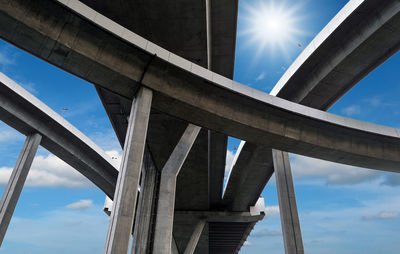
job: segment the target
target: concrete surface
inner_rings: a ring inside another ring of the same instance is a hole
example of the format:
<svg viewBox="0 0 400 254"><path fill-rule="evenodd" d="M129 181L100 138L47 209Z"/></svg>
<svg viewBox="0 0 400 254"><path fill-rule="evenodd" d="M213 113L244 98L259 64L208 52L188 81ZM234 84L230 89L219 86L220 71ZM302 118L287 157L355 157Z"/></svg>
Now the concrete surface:
<svg viewBox="0 0 400 254"><path fill-rule="evenodd" d="M399 50L399 38L395 35L400 23L399 3L395 1L356 1L352 0L346 5L313 40L287 70L273 89L271 94L291 101L322 110L326 110L364 77ZM232 197L223 201L225 203L230 202L230 207L239 204L243 207L254 205L255 200L261 193L263 188L271 176L273 171L269 170L268 176L262 167L257 167L258 156L250 157L244 153L239 161L249 159L248 164L253 165L251 174L254 176L251 181L243 182L239 187L235 181L228 183L229 187L226 193L226 197ZM244 151L252 149L255 154L265 153L265 147L244 143ZM231 171L232 180L249 170L240 165L235 166ZM273 164L269 158L264 164ZM242 197L233 195L236 193L243 193Z"/></svg>
<svg viewBox="0 0 400 254"><path fill-rule="evenodd" d="M38 133L42 135L41 145L53 154L70 165L86 177L107 194L108 196L113 197L118 172L113 164L114 163L108 155L88 138L67 121L36 98L2 73L0 73L0 119L13 128L25 135L29 135L33 133Z"/></svg>
<svg viewBox="0 0 400 254"><path fill-rule="evenodd" d="M112 211L111 212L110 219L104 252L106 254L125 254L128 252L134 220L139 183L141 173L145 143L152 99L152 91L146 88L142 87L139 91L134 100L129 120L129 124L123 154L121 165L118 176L115 193Z"/></svg>
<svg viewBox="0 0 400 254"><path fill-rule="evenodd" d="M400 49L400 45L398 36L400 20L400 5L399 1L386 0L380 1L354 0L349 2L345 6L312 41L288 69L271 92L271 94L315 108L326 110L342 96L368 74Z"/></svg>
<svg viewBox="0 0 400 254"><path fill-rule="evenodd" d="M175 202L176 183L176 179L187 156L194 142L198 135L201 128L195 125L189 124L168 160L162 170L159 191L155 231L153 253L156 254L167 254L171 253L171 247L172 239Z"/></svg>
<svg viewBox="0 0 400 254"><path fill-rule="evenodd" d="M288 153L272 149L272 152L278 196L281 221L285 252L287 254L304 254L304 250L301 231L299 218L297 208L296 199L289 157Z"/></svg>
<svg viewBox="0 0 400 254"><path fill-rule="evenodd" d="M149 243L150 236L153 208L155 200L154 198L156 189L157 175L158 173L152 160L150 153L145 151L143 161L142 178L140 186L140 190L138 206L136 214L135 223L133 234L132 254L147 254L149 249L150 241Z"/></svg>
<svg viewBox="0 0 400 254"><path fill-rule="evenodd" d="M239 146L232 163L232 167L228 176L223 197L223 203L226 208L232 211L246 211L250 206L255 205L265 186L271 177L274 171L272 159L271 147L242 142Z"/></svg>
<svg viewBox="0 0 400 254"><path fill-rule="evenodd" d="M172 248L171 253L174 254L180 254L180 253L179 251L174 237L173 236L172 244Z"/></svg>
<svg viewBox="0 0 400 254"><path fill-rule="evenodd" d="M14 211L21 193L30 169L34 158L41 141L42 136L36 133L31 135L27 136L26 140L23 146L15 166L13 170L7 185L2 196L0 204L0 246L1 246L8 228L10 222Z"/></svg>
<svg viewBox="0 0 400 254"><path fill-rule="evenodd" d="M0 17L3 20L10 21L6 24L15 24L12 17L17 17L18 31L14 38L6 38L16 44L29 33L33 33L39 40L33 40L30 45L20 46L44 59L96 84L111 90L124 97L131 98L135 92L144 68L149 61L151 53L157 53L158 57L152 62L143 80L144 84L156 90L155 97L156 102L154 109L181 119L197 123L195 119L201 118L210 119L206 116L211 110L210 108L203 110L202 103L196 103L204 99L206 94L197 93L195 86L200 87L207 87L208 94L215 92L221 97L242 100L250 106L243 111L250 112L252 107L261 108L265 105L260 102L266 97L259 93L191 63L173 54L155 46L151 43L116 25L105 18L81 6L76 11L84 16L83 9L90 19L103 28L96 31L96 26L92 26L80 18L68 12L64 13L61 9L51 11L51 16L47 13L52 8L50 4L46 5L46 9L40 10L35 17L45 14L48 20L41 20L40 26L36 26L34 22L25 22L23 16L17 16L20 9L25 10L24 14L29 16L29 11L36 11L31 8L23 8L33 3L29 1L20 2L14 1L11 10L7 7L8 3L2 6L3 13L9 13ZM245 120L230 129L223 129L220 125L227 125L230 121L220 122L221 113L209 122L203 123L204 127L237 137L256 142L255 138L251 139L248 134L244 135L242 130L239 130L241 124L245 125ZM167 75L172 79L166 79L169 88L174 87L170 91L180 90L185 91L186 85L196 93L188 93L196 96L181 97L182 93L175 97L170 93L156 89L157 79L161 82ZM103 48L94 47L87 38L93 38L93 32L98 40L105 43ZM133 50L130 46L115 39L115 35L134 44L136 49L140 48L148 53ZM327 158L327 154L335 154L335 149L324 150L319 155L312 152L308 155ZM44 45L40 45L43 34L49 35L45 41L54 49L49 56L49 48ZM64 19L57 15L70 15L71 20L66 27L60 24ZM353 159L347 158L346 163L364 159L364 155L352 155ZM363 143L364 150L374 149L374 145ZM5 37L9 28L0 28L1 36ZM279 109L291 109L292 105L279 101L284 106ZM223 105L219 104L216 108L223 109L232 106L227 104ZM49 23L60 29L46 30ZM84 63L88 68L77 68L76 63ZM311 115L321 115L321 120L327 118L313 110ZM210 83L215 84L222 89L213 88L209 89ZM359 136L352 144L358 146L358 138L362 139L367 138ZM57 36L63 26L67 28L63 31L62 36ZM329 158L339 162L340 155ZM370 166L375 168L381 163L376 161ZM333 139L322 134L316 134L322 138ZM381 128L369 126L367 131ZM395 142L389 142L382 145L393 146ZM275 148L284 149L294 144ZM118 54L119 50L125 53L123 57ZM337 141L341 138L348 138L341 134L340 138L332 140ZM204 103L209 104L214 100L205 100ZM223 115L222 119L229 119L228 115ZM175 107L168 111L164 110L171 106ZM333 121L336 126L343 125ZM387 23L394 22L392 17ZM225 93L226 89L234 93ZM169 61L169 66L162 61ZM351 128L358 128L356 123ZM273 145L262 142L265 146ZM312 147L303 147L300 149L308 149ZM113 32L112 36L105 31ZM252 118L252 114L248 114L248 118ZM52 15L59 18L51 19ZM13 15L9 11L18 13ZM177 109L183 109L179 113ZM76 25L75 30L71 29ZM192 116L186 113L191 112ZM297 152L293 148L292 152ZM392 168L395 164L388 168Z"/></svg>
<svg viewBox="0 0 400 254"><path fill-rule="evenodd" d="M203 230L206 223L207 222L203 219L201 219L195 226L189 241L184 252L184 254L193 254L195 250Z"/></svg>

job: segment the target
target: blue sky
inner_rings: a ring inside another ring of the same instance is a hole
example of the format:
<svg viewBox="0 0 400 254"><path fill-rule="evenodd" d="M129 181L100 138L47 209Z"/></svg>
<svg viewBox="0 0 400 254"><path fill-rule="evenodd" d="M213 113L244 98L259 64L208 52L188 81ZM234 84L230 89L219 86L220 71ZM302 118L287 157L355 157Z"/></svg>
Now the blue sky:
<svg viewBox="0 0 400 254"><path fill-rule="evenodd" d="M398 253L400 244L397 240L400 226L400 175L346 166L299 156L291 154L291 160L304 245L307 253ZM0 253L102 253L109 218L102 211L105 195L59 159L40 147L2 247ZM121 150L110 123L93 86L0 40L0 70L13 79L69 121L106 151L114 156L121 155ZM298 32L280 48L267 46L262 50L252 34L246 33L249 29L250 8L259 6L261 1L241 0L239 8L238 31L236 53L235 80L268 93L292 62L314 37L347 2L342 0L314 0L300 1L288 0L283 2L296 15L295 24ZM398 53L371 73L332 107L329 112L375 123L400 128L400 103L398 99L400 92L397 75L400 58ZM264 220L256 225L241 253L279 253L284 253L275 183L273 178L262 194L265 199L268 213ZM21 148L25 137L0 121L0 183L2 192ZM230 139L227 163L231 162L238 140ZM269 1L263 1L268 7Z"/></svg>

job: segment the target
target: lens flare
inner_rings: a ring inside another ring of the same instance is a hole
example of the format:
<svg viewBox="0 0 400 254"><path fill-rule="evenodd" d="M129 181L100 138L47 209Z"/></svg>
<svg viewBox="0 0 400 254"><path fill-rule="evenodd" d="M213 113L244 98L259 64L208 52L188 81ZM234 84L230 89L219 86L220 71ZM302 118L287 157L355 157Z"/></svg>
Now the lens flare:
<svg viewBox="0 0 400 254"><path fill-rule="evenodd" d="M299 22L304 18L299 15L300 5L296 4L289 7L282 1L277 5L274 1L270 1L267 5L264 1L257 4L250 5L248 2L243 4L245 13L244 19L246 28L238 34L250 37L248 41L251 46L257 45L259 53L261 53L267 49L274 52L279 48L281 52L287 54L287 47L297 47L299 44L298 37L304 33L298 26Z"/></svg>

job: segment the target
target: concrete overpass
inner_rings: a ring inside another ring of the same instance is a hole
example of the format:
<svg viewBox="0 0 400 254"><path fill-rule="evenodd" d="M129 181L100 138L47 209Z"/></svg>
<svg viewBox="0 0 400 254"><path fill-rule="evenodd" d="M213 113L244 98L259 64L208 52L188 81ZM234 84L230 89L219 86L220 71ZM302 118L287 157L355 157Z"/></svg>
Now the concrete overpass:
<svg viewBox="0 0 400 254"><path fill-rule="evenodd" d="M326 110L363 78L400 49L400 38L396 35L400 26L400 4L396 1L350 1L327 25L304 50L283 75L271 92L272 95L318 109ZM254 204L274 172L271 153L268 147L243 142L237 153L237 163L232 167L222 202L234 210L242 210ZM242 180L245 174L246 180Z"/></svg>
<svg viewBox="0 0 400 254"><path fill-rule="evenodd" d="M40 144L49 151L70 165L86 177L105 193L109 196L113 198L118 173L110 157L100 148L71 124L36 98L14 82L2 73L0 73L0 120L27 136L36 133L40 133L42 137Z"/></svg>
<svg viewBox="0 0 400 254"><path fill-rule="evenodd" d="M7 77L2 73L0 73L0 119L23 134L27 136L27 138L5 190L0 203L0 245L1 245L20 195L37 149L40 144L49 151L67 163L83 175L109 196L113 197L118 173L109 156L88 138L63 118L21 87Z"/></svg>
<svg viewBox="0 0 400 254"><path fill-rule="evenodd" d="M110 116L113 120L114 125L122 144L128 125L127 118L130 114L130 101L137 93L140 86L152 89L152 99L147 142L156 166L159 170L165 164L186 127L188 121L215 131L240 138L257 144L325 159L356 165L368 163L371 167L389 170L397 170L397 131L389 128L383 128L337 117L271 97L241 85L223 76L205 69L205 64L197 65L150 42L76 1L59 1L66 4L68 9L54 1L42 1L43 9L36 8L36 1L6 1L1 3L1 17L0 33L3 38L51 63L87 80L97 85L99 93ZM209 179L208 150L208 133L200 132L178 176L175 209L184 211L209 209L211 197L208 185ZM249 224L235 229L243 235L230 248L236 251L248 234ZM201 237L198 253L208 253L207 238L210 230L206 227ZM177 224L177 243L182 250L187 242L181 235L190 235L190 231L180 230ZM219 151L223 151L224 143L222 134L222 142L215 142ZM364 148L358 154L350 149L354 147ZM338 138L331 134L328 130L341 133ZM300 129L294 124L297 120L303 122ZM217 180L216 189L222 188L221 180ZM328 128L320 132L316 127ZM391 156L387 157L386 151L392 151ZM237 101L243 102L238 108ZM207 156L196 157L199 153ZM260 133L264 138L259 140ZM374 139L366 141L366 137ZM189 200L187 196L196 198ZM221 97L227 100L221 102Z"/></svg>
<svg viewBox="0 0 400 254"><path fill-rule="evenodd" d="M128 29L158 45L190 61L220 74L231 79L233 78L236 35L236 25L238 2L234 0L212 1L186 1L163 2L151 0L144 3L140 1L121 1L115 2L84 0L85 4ZM204 158L201 163L196 162L189 168L194 168L192 173L202 171L202 169L209 168L208 173L204 172L205 176L201 185L210 188L204 190L204 196L209 195L208 199L204 197L202 205L203 209L220 205L222 194L222 188L224 175L227 140L227 136L213 132L208 134L205 129L199 138L203 140L203 148L196 146L198 156ZM115 124L116 131L122 144L126 131L118 119L120 115L121 107L117 108L117 114L110 113L110 118ZM99 87L99 94L108 112L112 112L116 107L114 103L107 103L114 95ZM129 114L129 108L122 107L125 116ZM159 119L160 122L168 122L168 119ZM170 125L167 129L174 129Z"/></svg>

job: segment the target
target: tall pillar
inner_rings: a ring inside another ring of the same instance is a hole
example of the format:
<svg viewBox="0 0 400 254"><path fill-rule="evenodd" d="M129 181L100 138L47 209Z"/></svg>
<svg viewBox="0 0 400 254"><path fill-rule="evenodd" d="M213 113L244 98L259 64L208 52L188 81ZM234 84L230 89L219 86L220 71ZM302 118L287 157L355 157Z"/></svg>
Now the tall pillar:
<svg viewBox="0 0 400 254"><path fill-rule="evenodd" d="M281 221L283 236L285 251L286 254L304 254L304 251L300 226L298 214L295 194L292 175L290 165L289 157L287 152L280 151L272 149L273 159L276 181L279 204Z"/></svg>
<svg viewBox="0 0 400 254"><path fill-rule="evenodd" d="M137 211L134 229L132 249L131 254L147 254L149 245L149 236L150 232L151 220L153 208L154 195L157 173L157 171L153 163L150 152L146 150L143 162L143 171L141 187L139 198L138 206L139 206Z"/></svg>
<svg viewBox="0 0 400 254"><path fill-rule="evenodd" d="M197 224L194 230L186 248L184 254L193 254L195 250L200 237L205 225L205 220L200 220Z"/></svg>
<svg viewBox="0 0 400 254"><path fill-rule="evenodd" d="M27 137L11 175L3 195L0 204L0 246L1 246L9 224L16 206L23 187L27 177L34 158L41 141L42 137L40 134L35 134L27 136Z"/></svg>
<svg viewBox="0 0 400 254"><path fill-rule="evenodd" d="M172 232L173 228L174 210L175 200L176 182L177 176L194 142L201 128L195 125L189 124L165 165L161 173L158 202L154 242L153 250L153 254L170 254L171 252Z"/></svg>
<svg viewBox="0 0 400 254"><path fill-rule="evenodd" d="M133 101L129 121L124 147L123 156L119 172L114 198L113 207L111 212L104 254L127 254L128 252L130 239L132 231L137 197L138 188L141 171L149 118L152 99L152 91L142 86Z"/></svg>

